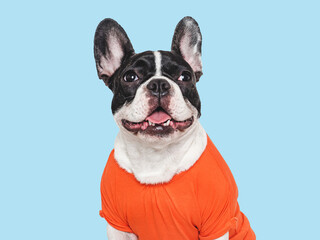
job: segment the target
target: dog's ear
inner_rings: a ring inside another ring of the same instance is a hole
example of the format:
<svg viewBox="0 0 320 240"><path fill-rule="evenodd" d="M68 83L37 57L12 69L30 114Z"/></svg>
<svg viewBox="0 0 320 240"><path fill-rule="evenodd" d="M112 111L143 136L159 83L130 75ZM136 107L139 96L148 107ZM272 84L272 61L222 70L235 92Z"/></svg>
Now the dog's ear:
<svg viewBox="0 0 320 240"><path fill-rule="evenodd" d="M195 73L197 80L197 82L202 74L201 50L202 38L201 33L197 22L191 17L184 17L177 25L174 34L172 42L171 51L182 56L184 59L191 67Z"/></svg>
<svg viewBox="0 0 320 240"><path fill-rule="evenodd" d="M95 34L94 41L94 55L96 63L97 70L99 78L103 80L108 87L112 88L112 83L110 83L110 78L126 59L134 54L134 50L130 41L126 33L122 27L115 21L112 19L108 18L101 21L97 27Z"/></svg>

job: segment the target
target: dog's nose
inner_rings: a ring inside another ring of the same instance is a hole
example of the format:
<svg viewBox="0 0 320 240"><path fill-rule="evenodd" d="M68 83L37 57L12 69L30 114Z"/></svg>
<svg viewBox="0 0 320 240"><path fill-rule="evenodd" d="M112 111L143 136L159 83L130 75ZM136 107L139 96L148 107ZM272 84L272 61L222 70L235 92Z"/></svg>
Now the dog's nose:
<svg viewBox="0 0 320 240"><path fill-rule="evenodd" d="M162 97L168 94L171 87L168 81L163 79L152 79L147 85L147 87L153 95L160 97Z"/></svg>

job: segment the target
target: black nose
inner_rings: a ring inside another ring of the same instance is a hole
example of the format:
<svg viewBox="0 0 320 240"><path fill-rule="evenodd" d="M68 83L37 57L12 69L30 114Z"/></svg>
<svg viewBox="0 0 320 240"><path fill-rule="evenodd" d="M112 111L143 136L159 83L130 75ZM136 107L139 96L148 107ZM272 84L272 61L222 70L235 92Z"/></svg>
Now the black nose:
<svg viewBox="0 0 320 240"><path fill-rule="evenodd" d="M153 95L160 97L162 97L168 94L169 93L170 85L168 81L163 79L153 79L148 83L147 87Z"/></svg>

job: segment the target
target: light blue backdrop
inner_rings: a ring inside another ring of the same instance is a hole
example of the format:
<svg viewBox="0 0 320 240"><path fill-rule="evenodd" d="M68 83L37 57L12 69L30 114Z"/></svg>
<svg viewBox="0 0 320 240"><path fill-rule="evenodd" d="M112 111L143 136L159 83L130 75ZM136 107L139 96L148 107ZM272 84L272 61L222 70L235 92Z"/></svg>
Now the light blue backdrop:
<svg viewBox="0 0 320 240"><path fill-rule="evenodd" d="M1 27L0 50L1 65L0 78L1 129L0 174L0 239L10 240L27 239L39 240L46 239L106 239L106 223L98 214L100 207L100 178L117 132L110 110L111 93L97 77L93 55L93 37L97 24L107 16L116 19L126 30L137 52L148 50L169 50L174 29L179 20L186 15L192 15L199 23L203 34L203 76L198 85L203 107L202 123L234 173L239 189L239 200L241 208L248 217L259 240L280 239L317 239L319 222L319 158L319 105L320 57L319 14L320 6L318 1L127 1L57 1L8 1L0 4L0 23Z"/></svg>

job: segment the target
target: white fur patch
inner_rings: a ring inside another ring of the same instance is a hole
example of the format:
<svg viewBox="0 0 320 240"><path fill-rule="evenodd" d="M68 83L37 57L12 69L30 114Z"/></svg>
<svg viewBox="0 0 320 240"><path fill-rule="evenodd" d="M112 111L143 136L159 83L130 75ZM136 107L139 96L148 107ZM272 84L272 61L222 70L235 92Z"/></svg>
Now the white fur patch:
<svg viewBox="0 0 320 240"><path fill-rule="evenodd" d="M229 232L227 232L227 233L220 237L214 240L229 240Z"/></svg>
<svg viewBox="0 0 320 240"><path fill-rule="evenodd" d="M199 158L207 145L207 135L197 119L195 121L187 133L177 136L169 141L163 141L159 144L142 141L122 130L117 135L115 143L115 158L119 165L128 172L133 174L139 182L146 184L153 184L169 182L173 177L175 175L190 168Z"/></svg>
<svg viewBox="0 0 320 240"><path fill-rule="evenodd" d="M179 121L183 121L188 118L192 117L193 115L195 120L197 117L198 112L190 102L184 98L178 85L172 81L170 81L171 91L172 96L170 101L169 108L171 111L171 115L175 120Z"/></svg>
<svg viewBox="0 0 320 240"><path fill-rule="evenodd" d="M107 227L107 234L108 240L138 240L137 236L135 234L126 232L120 231L114 228L108 224Z"/></svg>
<svg viewBox="0 0 320 240"><path fill-rule="evenodd" d="M155 76L161 76L161 59L162 61L161 53L157 51L155 53L154 51L155 61L156 71Z"/></svg>

